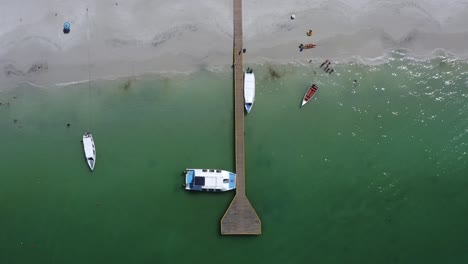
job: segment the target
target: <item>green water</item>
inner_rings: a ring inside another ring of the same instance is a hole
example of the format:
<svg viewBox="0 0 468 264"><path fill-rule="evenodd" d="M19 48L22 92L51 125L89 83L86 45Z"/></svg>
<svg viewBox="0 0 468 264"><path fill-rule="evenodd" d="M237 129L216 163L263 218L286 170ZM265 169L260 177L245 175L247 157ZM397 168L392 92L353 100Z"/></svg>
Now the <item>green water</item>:
<svg viewBox="0 0 468 264"><path fill-rule="evenodd" d="M219 222L234 193L211 194L186 192L181 188L185 167L218 168L234 171L232 74L230 70L215 72L206 71L166 78L153 76L139 77L134 80L96 81L92 83L91 98L87 84L43 89L26 85L0 93L0 136L2 143L0 150L0 263L330 263L468 263L468 161L468 63L440 59L424 62L412 62L397 56L388 63L378 66L336 65L337 74L329 75L312 66L256 66L257 94L253 110L246 118L246 175L248 196L262 220L263 234L257 237L220 237ZM92 174L86 166L80 138L87 129L93 133L97 149L96 169ZM310 80L321 87L314 100L300 110L299 105Z"/></svg>

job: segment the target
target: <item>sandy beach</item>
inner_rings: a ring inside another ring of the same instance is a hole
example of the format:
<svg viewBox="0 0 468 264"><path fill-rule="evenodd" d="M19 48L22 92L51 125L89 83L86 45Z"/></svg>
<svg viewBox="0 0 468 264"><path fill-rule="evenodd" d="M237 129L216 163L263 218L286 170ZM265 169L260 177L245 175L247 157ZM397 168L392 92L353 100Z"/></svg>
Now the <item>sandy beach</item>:
<svg viewBox="0 0 468 264"><path fill-rule="evenodd" d="M0 23L0 89L9 89L19 82L29 82L38 86L44 86L85 81L89 79L102 79L153 73L186 72L202 68L212 69L229 67L232 62L232 0L209 0L198 3L186 0L158 1L139 0L130 2L108 1L79 1L31 0L11 1L1 0ZM429 58L442 55L465 59L468 53L468 42L466 25L468 21L468 2L459 0L443 2L435 0L413 1L376 1L364 0L342 1L309 1L305 0L277 1L243 1L244 19L244 42L246 50L245 63L307 63L310 59L319 60L331 58L339 62L351 60L366 63L378 63L384 60L387 53L396 50L404 51L416 57ZM317 48L300 53L297 47L301 43L317 43ZM67 34L62 33L63 25L67 21L71 23L71 32ZM310 28L314 33L310 38L305 35ZM289 19L295 13L295 20Z"/></svg>

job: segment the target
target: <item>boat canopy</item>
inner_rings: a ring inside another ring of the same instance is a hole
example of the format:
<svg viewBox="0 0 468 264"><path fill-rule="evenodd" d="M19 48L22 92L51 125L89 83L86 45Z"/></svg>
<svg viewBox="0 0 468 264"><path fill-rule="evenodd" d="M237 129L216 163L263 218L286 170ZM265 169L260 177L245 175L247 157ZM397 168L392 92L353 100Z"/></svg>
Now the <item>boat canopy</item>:
<svg viewBox="0 0 468 264"><path fill-rule="evenodd" d="M253 103L255 95L255 77L253 73L245 73L244 80L244 86L245 84L244 91L245 103Z"/></svg>
<svg viewBox="0 0 468 264"><path fill-rule="evenodd" d="M227 171L221 170L194 169L193 169L186 169L185 172L186 179L185 182L185 189L189 190L200 191L226 191L234 189L236 183L235 178L235 174Z"/></svg>

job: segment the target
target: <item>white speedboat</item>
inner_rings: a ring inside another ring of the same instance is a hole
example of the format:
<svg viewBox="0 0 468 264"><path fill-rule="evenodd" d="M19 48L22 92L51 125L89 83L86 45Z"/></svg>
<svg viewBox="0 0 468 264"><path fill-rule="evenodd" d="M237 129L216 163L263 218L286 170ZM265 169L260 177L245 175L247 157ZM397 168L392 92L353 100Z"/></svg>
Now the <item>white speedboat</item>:
<svg viewBox="0 0 468 264"><path fill-rule="evenodd" d="M236 174L228 171L223 170L207 169L187 169L184 171L185 177L185 182L184 186L186 190L196 191L217 192L222 192L236 189Z"/></svg>
<svg viewBox="0 0 468 264"><path fill-rule="evenodd" d="M244 76L244 90L245 108L248 114L251 110L254 102L255 96L255 77L252 69L248 68L247 67L247 71L245 71Z"/></svg>
<svg viewBox="0 0 468 264"><path fill-rule="evenodd" d="M92 134L90 132L86 132L83 136L83 141L82 139L85 154L86 160L91 170L93 171L94 169L96 158L96 152L95 145Z"/></svg>

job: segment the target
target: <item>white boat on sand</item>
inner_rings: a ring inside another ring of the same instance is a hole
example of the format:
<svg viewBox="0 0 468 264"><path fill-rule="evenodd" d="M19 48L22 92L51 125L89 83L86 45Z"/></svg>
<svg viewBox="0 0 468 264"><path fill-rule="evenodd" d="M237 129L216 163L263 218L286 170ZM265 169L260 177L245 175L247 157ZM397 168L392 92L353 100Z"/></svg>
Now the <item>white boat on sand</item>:
<svg viewBox="0 0 468 264"><path fill-rule="evenodd" d="M251 110L255 99L255 77L252 69L248 68L246 69L248 70L244 72L244 90L245 108L248 114Z"/></svg>
<svg viewBox="0 0 468 264"><path fill-rule="evenodd" d="M93 171L94 169L96 158L96 151L94 141L91 133L90 132L86 132L83 136L83 141L82 139L85 154L86 160L91 170Z"/></svg>
<svg viewBox="0 0 468 264"><path fill-rule="evenodd" d="M184 171L185 177L185 181L184 186L186 190L196 191L215 192L222 192L232 190L236 188L236 174L228 171L223 170L207 169L187 169Z"/></svg>

